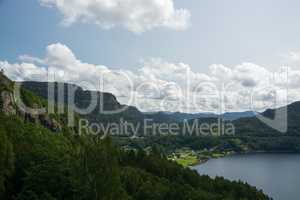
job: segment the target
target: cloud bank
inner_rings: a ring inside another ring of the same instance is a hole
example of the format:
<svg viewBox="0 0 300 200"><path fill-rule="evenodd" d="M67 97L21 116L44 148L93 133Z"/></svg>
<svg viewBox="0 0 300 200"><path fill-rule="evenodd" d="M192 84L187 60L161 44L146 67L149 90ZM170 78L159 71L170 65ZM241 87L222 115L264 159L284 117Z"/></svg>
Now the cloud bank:
<svg viewBox="0 0 300 200"><path fill-rule="evenodd" d="M278 72L272 72L261 66L251 63L243 63L237 66L229 67L219 64L210 65L208 74L194 72L188 64L182 63L172 63L159 59L152 59L142 62L138 71L122 70L113 70L106 66L87 63L82 61L76 57L70 48L57 42L46 47L46 52L44 58L39 58L28 55L19 56L20 63L10 63L6 61L0 61L0 66L11 79L18 81L28 80L41 81L54 81L74 83L87 89L96 90L113 93L122 104L133 105L144 111L176 111L196 113L197 112L212 112L241 111L254 109L260 111L266 108L273 107L277 107L300 99L300 71L291 69L287 67L278 69Z"/></svg>
<svg viewBox="0 0 300 200"><path fill-rule="evenodd" d="M176 30L185 30L189 26L191 14L188 9L176 9L173 0L40 0L40 5L58 9L64 16L63 24L68 25L78 22L95 24L104 29L110 29L119 26L136 33L140 33L158 27L164 27Z"/></svg>

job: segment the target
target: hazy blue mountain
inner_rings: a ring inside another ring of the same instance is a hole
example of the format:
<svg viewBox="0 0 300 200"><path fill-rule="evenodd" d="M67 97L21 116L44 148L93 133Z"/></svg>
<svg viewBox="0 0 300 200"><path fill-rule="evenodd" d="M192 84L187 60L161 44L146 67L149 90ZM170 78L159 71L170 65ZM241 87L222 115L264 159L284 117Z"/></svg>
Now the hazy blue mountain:
<svg viewBox="0 0 300 200"><path fill-rule="evenodd" d="M185 120L199 119L202 118L215 118L222 117L224 120L229 121L238 120L236 119L251 117L255 116L255 113L251 111L247 111L243 112L229 112L222 114L224 115L219 115L212 113L197 113L193 114L189 113L173 112L164 112L144 113L151 118L155 119L158 122L181 122Z"/></svg>

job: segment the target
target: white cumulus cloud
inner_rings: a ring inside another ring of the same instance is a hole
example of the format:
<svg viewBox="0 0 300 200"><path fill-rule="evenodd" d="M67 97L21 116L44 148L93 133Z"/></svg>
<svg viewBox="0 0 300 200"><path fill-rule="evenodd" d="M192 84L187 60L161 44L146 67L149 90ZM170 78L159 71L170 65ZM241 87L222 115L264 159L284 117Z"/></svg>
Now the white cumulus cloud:
<svg viewBox="0 0 300 200"><path fill-rule="evenodd" d="M181 62L177 63L168 62L162 59L153 59L147 60L141 63L140 69L135 71L122 69L114 70L107 66L88 63L80 60L76 56L68 46L57 42L46 47L45 57L39 58L28 55L20 56L20 63L10 63L6 61L0 61L0 66L11 79L19 81L25 80L44 81L55 81L73 83L91 90L98 90L113 93L121 103L135 106L144 111L158 111L162 110L169 111L194 112L217 112L249 110L254 108L260 111L268 107L276 107L290 103L285 101L288 97L290 101L300 100L300 71L289 68L280 69L279 72L274 73L261 66L251 63L243 63L237 66L229 67L219 64L210 66L208 73L202 73L194 72L189 65Z"/></svg>
<svg viewBox="0 0 300 200"><path fill-rule="evenodd" d="M175 8L173 0L40 0L41 5L58 9L64 16L63 24L68 25L78 22L94 24L98 25L104 29L110 29L117 26L120 26L132 32L139 33L158 27L165 27L177 30L183 30L187 29L190 23L190 19L191 15L189 10L181 8L179 9Z"/></svg>

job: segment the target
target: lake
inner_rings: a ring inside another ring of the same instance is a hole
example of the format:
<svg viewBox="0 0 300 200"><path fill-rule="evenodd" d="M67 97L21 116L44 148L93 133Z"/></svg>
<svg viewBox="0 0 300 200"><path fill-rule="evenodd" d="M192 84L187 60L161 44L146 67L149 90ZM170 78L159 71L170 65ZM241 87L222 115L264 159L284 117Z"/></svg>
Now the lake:
<svg viewBox="0 0 300 200"><path fill-rule="evenodd" d="M275 153L273 154L258 154L236 155L231 156L218 159L212 159L205 163L194 167L199 173L208 175L212 177L221 176L231 180L241 180L255 186L259 189L261 189L267 194L275 200L300 200L300 154L281 154Z"/></svg>

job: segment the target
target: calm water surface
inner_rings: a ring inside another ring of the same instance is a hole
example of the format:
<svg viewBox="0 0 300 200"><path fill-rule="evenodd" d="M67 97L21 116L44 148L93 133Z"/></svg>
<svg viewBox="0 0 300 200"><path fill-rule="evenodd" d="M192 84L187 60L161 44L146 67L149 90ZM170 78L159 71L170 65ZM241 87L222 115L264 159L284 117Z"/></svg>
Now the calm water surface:
<svg viewBox="0 0 300 200"><path fill-rule="evenodd" d="M221 176L231 180L240 180L245 181L252 185L257 187L276 200L300 200L300 154L279 154L260 154L238 155L217 159L213 159L204 164L193 167L200 173L208 175L212 177Z"/></svg>

